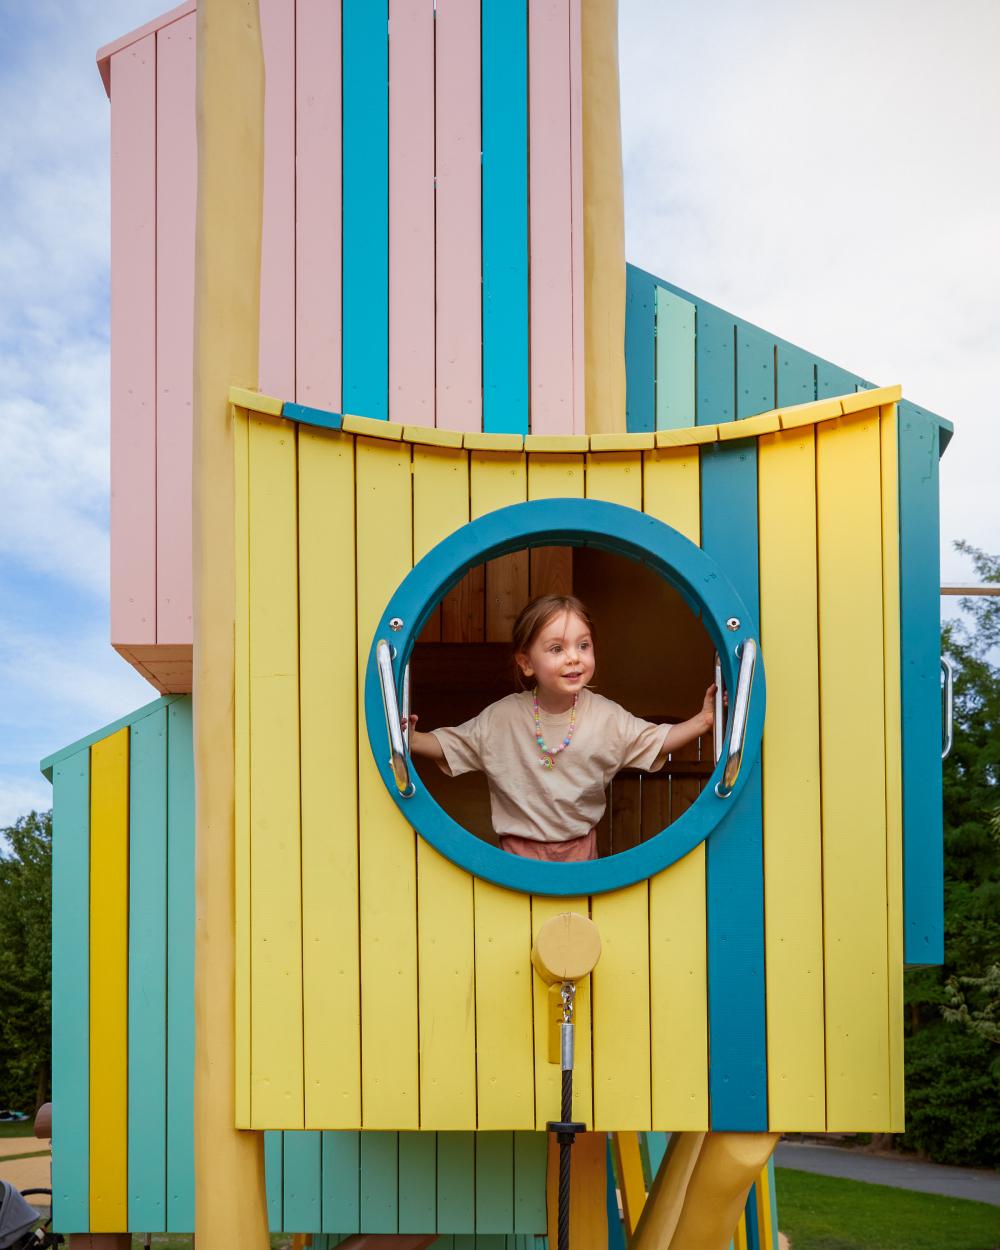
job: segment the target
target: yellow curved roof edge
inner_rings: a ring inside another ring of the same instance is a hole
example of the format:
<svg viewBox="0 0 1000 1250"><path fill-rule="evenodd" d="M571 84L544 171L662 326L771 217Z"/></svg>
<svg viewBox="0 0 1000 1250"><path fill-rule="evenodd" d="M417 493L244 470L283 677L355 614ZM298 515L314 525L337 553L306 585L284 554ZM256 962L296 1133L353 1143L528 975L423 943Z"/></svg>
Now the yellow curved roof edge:
<svg viewBox="0 0 1000 1250"><path fill-rule="evenodd" d="M900 402L903 388L895 385L826 398L725 423L637 433L578 435L533 435L470 433L408 425L351 415L339 418L345 433L425 445L497 452L526 451L531 454L630 451L697 446L704 443L723 442L813 425ZM230 387L229 402L237 408L273 416L283 416L283 401L240 387Z"/></svg>

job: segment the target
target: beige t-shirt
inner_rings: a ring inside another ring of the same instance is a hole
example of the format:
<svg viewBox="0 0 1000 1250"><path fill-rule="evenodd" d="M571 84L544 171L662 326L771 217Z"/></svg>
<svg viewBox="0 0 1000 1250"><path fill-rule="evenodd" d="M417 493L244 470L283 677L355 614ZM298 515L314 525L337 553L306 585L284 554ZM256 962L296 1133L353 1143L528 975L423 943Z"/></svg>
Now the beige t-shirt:
<svg viewBox="0 0 1000 1250"><path fill-rule="evenodd" d="M538 841L563 841L587 834L600 820L606 807L605 789L617 771L628 766L649 770L661 751L671 725L658 725L636 718L618 704L585 688L578 697L575 733L569 747L554 758L552 769L545 768L536 741L531 693L512 694L486 707L479 715L459 726L432 730L443 750L448 771L453 776L476 770L486 773L489 785L493 828L500 835L511 834ZM545 745L553 747L567 735L571 712L557 715L539 713Z"/></svg>

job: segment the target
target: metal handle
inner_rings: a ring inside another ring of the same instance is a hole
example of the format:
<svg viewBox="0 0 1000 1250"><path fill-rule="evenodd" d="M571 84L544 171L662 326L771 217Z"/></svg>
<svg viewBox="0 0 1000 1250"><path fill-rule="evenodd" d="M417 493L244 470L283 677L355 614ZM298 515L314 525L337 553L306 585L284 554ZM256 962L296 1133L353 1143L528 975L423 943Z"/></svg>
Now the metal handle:
<svg viewBox="0 0 1000 1250"><path fill-rule="evenodd" d="M954 695L954 667L947 658L941 657L941 668L944 679L943 692L944 698L943 721L943 745L941 755L942 761L947 758L953 747Z"/></svg>
<svg viewBox="0 0 1000 1250"><path fill-rule="evenodd" d="M725 708L721 661L717 652L714 661L714 682L716 689L714 702L713 741L713 760L716 764L722 755L725 727Z"/></svg>
<svg viewBox="0 0 1000 1250"><path fill-rule="evenodd" d="M403 798L413 796L414 787L410 779L407 746L402 727L401 716L392 667L392 648L388 642L379 639L376 650L376 657L390 748L390 764L399 793ZM407 682L404 676L404 698L407 693Z"/></svg>
<svg viewBox="0 0 1000 1250"><path fill-rule="evenodd" d="M726 761L722 780L716 784L715 791L719 798L729 798L739 774L745 743L750 704L750 699L757 656L757 643L748 637L738 650L740 664L735 697L731 712L728 748L725 753Z"/></svg>

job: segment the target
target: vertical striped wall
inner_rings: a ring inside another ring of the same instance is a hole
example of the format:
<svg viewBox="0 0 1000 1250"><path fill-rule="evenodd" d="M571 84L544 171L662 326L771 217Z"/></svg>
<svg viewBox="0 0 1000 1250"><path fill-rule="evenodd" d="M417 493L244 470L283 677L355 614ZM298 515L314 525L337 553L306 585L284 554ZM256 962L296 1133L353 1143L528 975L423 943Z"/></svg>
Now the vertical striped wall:
<svg viewBox="0 0 1000 1250"><path fill-rule="evenodd" d="M293 0L260 0L267 87L261 294L260 389L304 405L408 423L473 431L566 433L583 432L581 170L579 0ZM195 182L193 2L100 51L99 62L112 105L112 642L160 691L189 691L191 676L190 464Z"/></svg>
<svg viewBox="0 0 1000 1250"><path fill-rule="evenodd" d="M190 698L167 696L42 762L53 786L53 1152L54 1225L63 1232L191 1232L194 1222L193 1126L194 812ZM439 1231L443 1234L526 1235L545 1231L545 1135L534 1131L483 1134L294 1132L267 1134L266 1154L269 1213L273 1231L328 1233Z"/></svg>

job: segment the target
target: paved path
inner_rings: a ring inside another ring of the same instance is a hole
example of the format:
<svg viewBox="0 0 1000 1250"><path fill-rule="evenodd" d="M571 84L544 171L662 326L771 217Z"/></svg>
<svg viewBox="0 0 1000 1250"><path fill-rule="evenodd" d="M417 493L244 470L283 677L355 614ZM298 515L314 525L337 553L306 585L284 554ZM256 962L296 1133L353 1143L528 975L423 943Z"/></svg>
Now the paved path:
<svg viewBox="0 0 1000 1250"><path fill-rule="evenodd" d="M803 1143L781 1142L774 1155L777 1166L830 1176L840 1177L917 1191L974 1200L1000 1206L1000 1174L994 1171L946 1166L912 1160L904 1157L897 1158L868 1154L858 1150Z"/></svg>

